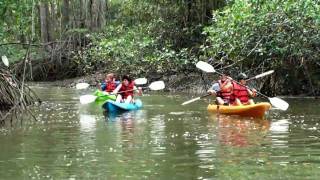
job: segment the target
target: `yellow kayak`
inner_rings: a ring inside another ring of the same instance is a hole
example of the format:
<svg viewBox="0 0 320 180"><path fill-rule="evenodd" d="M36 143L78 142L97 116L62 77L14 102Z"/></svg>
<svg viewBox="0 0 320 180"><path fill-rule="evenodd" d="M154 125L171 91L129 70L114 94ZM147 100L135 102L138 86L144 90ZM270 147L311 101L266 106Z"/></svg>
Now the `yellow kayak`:
<svg viewBox="0 0 320 180"><path fill-rule="evenodd" d="M269 110L271 108L271 104L266 102L261 102L263 103L259 103L252 105L247 105L235 106L231 106L219 105L209 104L207 109L208 109L209 112L222 113L220 114L232 115L247 116L251 117L262 118L265 114L265 112Z"/></svg>

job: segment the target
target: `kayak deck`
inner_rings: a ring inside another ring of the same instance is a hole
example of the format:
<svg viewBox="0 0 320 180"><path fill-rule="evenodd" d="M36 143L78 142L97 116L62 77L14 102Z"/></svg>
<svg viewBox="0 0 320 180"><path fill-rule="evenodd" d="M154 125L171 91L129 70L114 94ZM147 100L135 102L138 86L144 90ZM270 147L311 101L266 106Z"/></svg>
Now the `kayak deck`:
<svg viewBox="0 0 320 180"><path fill-rule="evenodd" d="M112 100L108 100L101 106L109 112L125 111L136 110L141 109L142 105L142 101L138 99L133 103L124 103L116 102Z"/></svg>
<svg viewBox="0 0 320 180"><path fill-rule="evenodd" d="M96 95L97 97L95 101L98 102L103 102L107 100L116 100L116 95L110 95L106 94L106 92L100 90L96 90L94 93L95 97Z"/></svg>
<svg viewBox="0 0 320 180"><path fill-rule="evenodd" d="M229 115L235 115L251 117L255 117L260 118L264 116L266 111L268 111L271 107L270 103L264 102L263 103L259 103L251 105L232 106L218 105L209 104L207 108L209 112L213 112L218 113Z"/></svg>

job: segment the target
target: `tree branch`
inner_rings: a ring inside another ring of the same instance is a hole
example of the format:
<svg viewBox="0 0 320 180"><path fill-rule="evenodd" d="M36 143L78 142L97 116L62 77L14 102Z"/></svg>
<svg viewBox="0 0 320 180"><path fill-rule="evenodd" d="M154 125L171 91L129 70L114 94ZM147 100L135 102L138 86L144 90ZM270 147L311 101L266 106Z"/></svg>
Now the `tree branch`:
<svg viewBox="0 0 320 180"><path fill-rule="evenodd" d="M21 45L36 46L45 46L58 43L64 43L69 41L53 41L51 42L46 43L34 44L28 43L14 42L4 43L0 44L0 46L13 45Z"/></svg>

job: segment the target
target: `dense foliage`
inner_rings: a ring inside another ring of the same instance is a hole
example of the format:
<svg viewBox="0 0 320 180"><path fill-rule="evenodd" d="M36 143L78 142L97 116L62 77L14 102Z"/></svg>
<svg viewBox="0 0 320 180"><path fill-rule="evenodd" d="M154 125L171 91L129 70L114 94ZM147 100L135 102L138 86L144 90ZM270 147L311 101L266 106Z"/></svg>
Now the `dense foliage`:
<svg viewBox="0 0 320 180"><path fill-rule="evenodd" d="M320 64L319 60L320 56L320 4L313 0L283 1L278 0L266 1L255 1L237 1L232 5L220 11L214 11L212 25L204 29L208 36L208 40L209 44L205 50L209 55L214 55L221 51L227 52L229 58L244 71L255 72L258 70L263 71L266 69L275 69L277 73L274 77L272 85L274 89L283 89L279 92L286 94L313 93L318 89L320 84L319 80L320 74L319 68Z"/></svg>
<svg viewBox="0 0 320 180"><path fill-rule="evenodd" d="M110 1L111 17L117 17L111 20L102 33L93 35L93 46L90 46L88 56L95 61L102 61L108 71L114 71L120 73L130 72L134 74L174 74L182 72L191 67L194 69L192 62L198 61L199 48L206 37L202 35L202 29L211 20L211 10L225 5L224 1L216 1L206 4L206 1L145 1L131 0L124 3L121 1Z"/></svg>
<svg viewBox="0 0 320 180"><path fill-rule="evenodd" d="M0 3L0 44L16 42L18 41L24 43L28 41L27 38L31 38L32 33L31 22L31 15L33 11L32 8L33 7L32 0L26 0L22 3L19 1L2 0ZM25 52L25 48L20 46L10 46L0 45L0 55L7 55L11 61L16 61L23 58Z"/></svg>
<svg viewBox="0 0 320 180"><path fill-rule="evenodd" d="M100 70L107 72L113 71L120 74L129 73L135 75L158 76L195 72L194 63L199 60L207 60L218 68L226 69L235 74L242 70L252 76L270 69L276 70L275 74L265 82L265 91L281 94L319 94L320 85L319 76L319 36L320 10L319 3L313 0L282 1L278 0L243 0L239 1L219 0L187 0L175 1L163 0L159 1L123 0L29 0L17 1L5 0L0 2L0 16L2 20L0 28L0 55L6 54L13 61L23 59L30 43L32 44L28 62L35 67L26 69L28 73L33 72L33 79L41 80L65 78L87 74ZM13 42L17 44L2 45Z"/></svg>

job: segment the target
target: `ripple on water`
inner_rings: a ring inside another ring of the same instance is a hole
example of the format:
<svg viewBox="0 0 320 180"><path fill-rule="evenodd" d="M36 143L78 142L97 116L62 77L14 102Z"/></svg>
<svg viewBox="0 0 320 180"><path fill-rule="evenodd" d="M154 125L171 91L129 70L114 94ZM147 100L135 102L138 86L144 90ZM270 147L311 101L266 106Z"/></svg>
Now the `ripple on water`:
<svg viewBox="0 0 320 180"><path fill-rule="evenodd" d="M320 157L319 128L320 116L317 103L312 103L305 107L298 103L290 103L290 109L285 112L273 109L269 113L266 121L235 117L226 117L208 114L206 110L206 104L201 101L182 107L181 99L190 99L190 97L178 97L172 96L168 98L164 95L147 96L143 110L126 114L117 114L112 121L107 117L103 117L101 107L93 104L79 105L79 95L91 92L81 92L65 89L55 89L51 87L41 89L44 103L35 111L38 121L33 127L12 133L6 130L1 130L1 137L0 173L3 179L69 179L110 179L123 179L127 178L138 179L272 179L317 179L320 175Z"/></svg>

